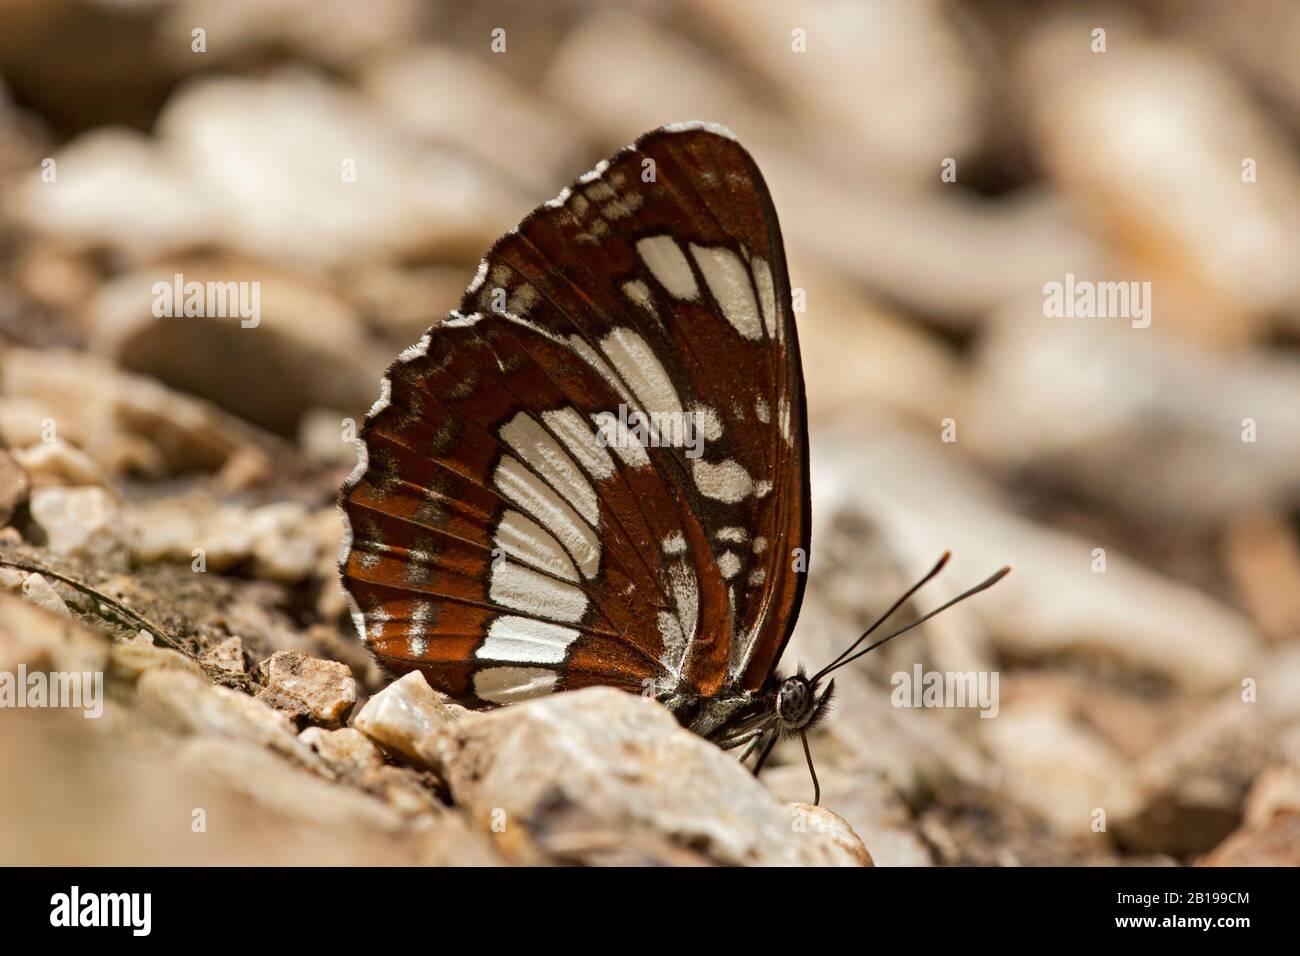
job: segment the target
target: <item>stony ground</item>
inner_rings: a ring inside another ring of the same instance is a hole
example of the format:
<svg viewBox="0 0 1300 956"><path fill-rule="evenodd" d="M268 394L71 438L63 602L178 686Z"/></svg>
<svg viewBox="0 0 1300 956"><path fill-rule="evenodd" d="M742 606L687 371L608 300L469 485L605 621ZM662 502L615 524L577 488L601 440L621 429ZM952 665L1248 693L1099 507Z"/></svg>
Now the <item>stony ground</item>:
<svg viewBox="0 0 1300 956"><path fill-rule="evenodd" d="M616 9L583 3L422 4L407 0L253 1L0 0L0 668L104 671L107 704L95 720L64 711L0 709L0 863L622 863L858 863L857 833L877 865L1300 863L1300 273L1300 77L1292 48L1300 13L1288 0L1059 4L828 2L800 7L807 53L795 54L783 1L663 0ZM388 362L456 302L493 239L597 159L661 122L725 121L759 160L781 213L807 376L815 524L807 599L785 666L827 662L947 549L953 563L903 614L925 611L1006 563L1015 569L999 586L840 673L836 711L812 741L829 815L801 806L812 794L800 747L779 747L760 782L641 699L586 692L484 715L464 713L410 678L389 687L354 635L338 590L336 489L356 456L350 440ZM1046 318L1042 289L1067 275L1153 282L1154 323ZM154 285L174 277L260 283L261 321L155 317ZM895 707L893 679L922 669L998 675L997 710ZM492 53L488 37L504 23L509 49Z"/></svg>

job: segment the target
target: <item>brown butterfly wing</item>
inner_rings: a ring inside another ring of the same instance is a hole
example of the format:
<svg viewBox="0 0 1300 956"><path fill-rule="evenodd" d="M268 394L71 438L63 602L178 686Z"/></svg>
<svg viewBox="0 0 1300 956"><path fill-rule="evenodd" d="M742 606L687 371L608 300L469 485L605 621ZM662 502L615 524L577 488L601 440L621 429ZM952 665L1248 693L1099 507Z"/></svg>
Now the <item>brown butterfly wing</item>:
<svg viewBox="0 0 1300 956"><path fill-rule="evenodd" d="M768 677L793 627L804 579L790 567L793 549L807 549L809 530L807 456L803 387L783 251L772 203L754 162L734 140L706 129L688 128L650 133L537 210L493 247L459 308L389 369L387 390L362 431L366 455L344 490L343 507L351 530L341 569L361 632L375 653L395 670L421 669L434 684L471 703L498 703L592 683L711 695L726 687L757 688ZM620 430L630 412L653 413L658 427L648 448ZM701 457L673 422L697 424Z"/></svg>

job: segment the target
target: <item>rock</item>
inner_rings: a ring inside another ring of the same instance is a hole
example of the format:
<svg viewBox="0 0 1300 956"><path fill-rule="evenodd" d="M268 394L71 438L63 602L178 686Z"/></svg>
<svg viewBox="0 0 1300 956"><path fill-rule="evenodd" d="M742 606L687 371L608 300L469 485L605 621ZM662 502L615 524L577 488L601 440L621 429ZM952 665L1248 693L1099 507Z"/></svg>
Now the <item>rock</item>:
<svg viewBox="0 0 1300 956"><path fill-rule="evenodd" d="M0 448L0 527L7 525L17 507L26 502L29 488L28 479L24 471L9 453Z"/></svg>
<svg viewBox="0 0 1300 956"><path fill-rule="evenodd" d="M1202 866L1227 866L1231 867L1254 866L1300 866L1300 812L1288 811L1275 815L1263 826L1236 832L1197 863Z"/></svg>
<svg viewBox="0 0 1300 956"><path fill-rule="evenodd" d="M209 196L195 189L184 171L161 155L149 138L132 130L113 128L88 131L54 155L59 178L56 189L33 174L16 194L16 214L41 234L56 237L72 245L89 248L107 245L117 250L129 261L145 261L173 249L200 244L211 236L212 213Z"/></svg>
<svg viewBox="0 0 1300 956"><path fill-rule="evenodd" d="M1238 516L1230 522L1224 537L1224 563L1240 600L1264 635L1276 642L1286 641L1300 634L1300 541L1282 514L1256 511Z"/></svg>
<svg viewBox="0 0 1300 956"><path fill-rule="evenodd" d="M174 391L150 379L120 371L104 359L85 353L56 350L35 350L11 347L0 352L0 436L9 447L24 448L60 438L83 450L107 476L140 475L162 476L219 470L240 448L257 447L274 449L267 436L212 406Z"/></svg>
<svg viewBox="0 0 1300 956"><path fill-rule="evenodd" d="M69 672L95 672L104 670L108 644L107 639L65 615L56 613L8 593L0 593L0 670L14 671L19 664L26 663L29 669L40 667Z"/></svg>
<svg viewBox="0 0 1300 956"><path fill-rule="evenodd" d="M339 775L359 775L383 765L383 755L370 739L356 729L348 728L329 730L319 727L308 727L299 734L299 740L313 748Z"/></svg>
<svg viewBox="0 0 1300 956"><path fill-rule="evenodd" d="M1300 813L1300 766L1285 764L1269 768L1259 775L1254 782L1247 800L1244 819L1248 827L1264 827L1277 815L1283 813Z"/></svg>
<svg viewBox="0 0 1300 956"><path fill-rule="evenodd" d="M445 815L446 808L438 801L433 791L434 779L431 774L422 775L409 767L383 765L360 773L358 784L368 791L382 797L389 806L408 817L426 815L432 811Z"/></svg>
<svg viewBox="0 0 1300 956"><path fill-rule="evenodd" d="M227 3L220 0L197 0L184 6L160 8L161 20L154 35L153 51L170 67L187 72L205 72L214 68L236 71L249 63L287 55L296 61L320 63L342 74L350 74L367 61L393 47L406 44L421 31L428 10L414 0L375 0L362 8L345 0L322 0L314 5L312 18L302 18L298 0L261 0L255 3ZM202 57L193 56L190 49L195 22L205 24L211 36L222 38L220 43L211 43Z"/></svg>
<svg viewBox="0 0 1300 956"><path fill-rule="evenodd" d="M468 711L431 688L420 672L411 671L371 697L353 719L353 725L387 750L402 756L417 766L432 769L437 766L437 757L432 748L431 738L435 731Z"/></svg>
<svg viewBox="0 0 1300 956"><path fill-rule="evenodd" d="M212 211L205 223L216 243L263 259L317 270L360 260L456 253L477 257L530 203L502 180L451 150L422 143L373 108L374 104L323 78L288 69L267 78L209 77L185 85L168 103L157 125L162 152L187 171L190 191ZM311 210L311 229L303 229L303 210ZM222 143L220 161L212 150Z"/></svg>
<svg viewBox="0 0 1300 956"><path fill-rule="evenodd" d="M20 587L23 597L31 603L44 609L64 617L71 617L72 615L66 603L55 588L40 574L34 573L27 576Z"/></svg>
<svg viewBox="0 0 1300 956"><path fill-rule="evenodd" d="M1289 507L1296 495L1295 461L1300 457L1300 421L1286 410L1300 405L1300 370L1290 358L1262 351L1246 360L1226 352L1193 349L1153 327L1132 328L1128 319L1045 319L1041 297L1016 302L995 313L981 338L970 388L953 416L965 430L958 438L978 457L1002 469L1014 469L1039 476L1146 523L1214 528L1231 514ZM1141 476L1141 480L1119 481L1118 475Z"/></svg>
<svg viewBox="0 0 1300 956"><path fill-rule="evenodd" d="M350 466L356 461L357 445L356 440L346 440L344 436L344 421L349 417L336 411L320 408L314 408L307 412L300 423L298 431L299 444L307 458L315 463Z"/></svg>
<svg viewBox="0 0 1300 956"><path fill-rule="evenodd" d="M939 442L937 427L929 440L884 425L864 431L861 424L853 429L825 428L814 450L814 542L826 538L828 524L856 520L881 533L905 569L906 580L917 581L946 549L954 554L930 600L953 596L1006 563L1014 571L995 587L938 620L965 618L978 620L997 649L1017 660L1056 663L1064 659L1100 663L1129 678L1155 678L1189 691L1204 692L1236 685L1259 664L1260 640L1242 616L1199 591L1164 578L1107 547L1105 573L1094 572L1096 542L1041 526L1015 514L1004 498Z"/></svg>
<svg viewBox="0 0 1300 956"><path fill-rule="evenodd" d="M356 683L349 668L341 663L309 657L299 652L281 651L261 663L260 670L268 690L285 695L302 703L310 719L325 724L337 724L343 720L356 702L357 696Z"/></svg>
<svg viewBox="0 0 1300 956"><path fill-rule="evenodd" d="M13 450L13 458L26 472L33 486L61 485L66 486L95 486L110 488L110 481L98 464L84 452L60 438L40 443L26 448Z"/></svg>
<svg viewBox="0 0 1300 956"><path fill-rule="evenodd" d="M1099 57L1078 40L1096 26L1092 13L1044 18L1023 50L1021 68L1037 150L1052 177L1119 252L1114 279L1142 276L1156 291L1159 324L1167 331L1218 346L1244 345L1262 333L1271 314L1292 310L1298 288L1294 265L1300 253L1295 222L1300 218L1300 169L1286 135L1261 112L1257 99L1219 61L1198 51L1112 25L1109 51ZM1243 159L1253 158L1260 173L1253 182L1243 179ZM1157 126L1149 121L1153 114L1167 118ZM1195 391L1188 382L1179 391Z"/></svg>
<svg viewBox="0 0 1300 956"><path fill-rule="evenodd" d="M179 671L199 678L205 677L202 667L190 656L169 648L157 646L148 632L141 631L134 639L116 642L111 647L109 655L111 664L117 675L129 682L136 682L147 672L155 670Z"/></svg>
<svg viewBox="0 0 1300 956"><path fill-rule="evenodd" d="M377 380L392 355L371 343L352 308L322 282L281 269L270 268L263 262L230 256L211 255L174 258L114 277L103 284L87 310L92 345L124 367L211 402L241 418L282 435L292 435L305 411L318 406L336 407L358 417L373 401ZM233 290L227 304L203 305L203 315L182 315L189 284ZM169 291L172 313L158 317L159 282ZM182 284L179 302L174 291L178 275Z"/></svg>
<svg viewBox="0 0 1300 956"><path fill-rule="evenodd" d="M900 796L899 790L881 775L868 768L838 766L815 755L818 762L818 775L822 790L822 804L841 818L870 850L871 866L929 866L933 864L930 850L917 834L912 811ZM780 798L789 800L810 794L811 784L806 767L802 761L765 769L761 780ZM787 807L807 805L790 802Z"/></svg>
<svg viewBox="0 0 1300 956"><path fill-rule="evenodd" d="M309 511L298 502L279 502L251 508L219 503L209 495L197 493L177 498L166 498L136 505L126 514L133 542L132 558L138 563L172 562L190 565L196 560L195 549L201 549L205 571L224 572L247 563L256 576L293 583L309 576L319 563L319 546L316 537L302 532L309 523Z"/></svg>
<svg viewBox="0 0 1300 956"><path fill-rule="evenodd" d="M328 765L305 743L299 740L291 722L272 708L239 691L212 685L202 678L183 670L166 670L152 669L141 674L136 686L136 705L139 712L161 727L178 733L227 738L249 742L293 758L305 766L329 774Z"/></svg>
<svg viewBox="0 0 1300 956"><path fill-rule="evenodd" d="M49 549L57 555L76 558L104 567L125 567L130 547L123 535L120 506L111 494L99 487L45 487L33 489L30 504L31 517L44 533Z"/></svg>
<svg viewBox="0 0 1300 956"><path fill-rule="evenodd" d="M266 688L260 688L255 695L255 699L281 713L294 722L295 726L301 726L310 720L310 714L306 704L297 698L284 693Z"/></svg>
<svg viewBox="0 0 1300 956"><path fill-rule="evenodd" d="M448 46L427 46L409 50L370 66L361 77L362 88L404 128L432 143L450 143L540 195L573 177L583 159L576 155L585 133L567 112L521 86L482 59ZM492 115L498 131L531 160L526 165L514 162L474 133L482 116ZM420 91L455 87L456 97L430 97Z"/></svg>
<svg viewBox="0 0 1300 956"><path fill-rule="evenodd" d="M339 777L383 798L389 806L406 816L413 817L444 810L431 789L432 778L410 768L385 764L383 752L366 736L352 727L329 730L310 726L299 735L299 739L313 748Z"/></svg>
<svg viewBox="0 0 1300 956"><path fill-rule="evenodd" d="M480 714L468 714L433 732L433 748L456 805L466 808L478 824L496 834L498 850L517 862L647 863L798 864L824 865L846 861L841 837L832 839L812 828L800 833L794 817L734 757L682 728L659 703L614 689L597 687L564 693Z"/></svg>
<svg viewBox="0 0 1300 956"><path fill-rule="evenodd" d="M760 0L739 6L726 0L693 0L685 6L702 16L711 37L725 42L778 93L775 98L787 106L792 135L815 146L835 148L859 159L870 175L913 184L930 183L940 156L966 156L978 150L982 130L979 116L986 85L970 34L976 24L940 3L896 4L836 0L802 7L795 18L783 0ZM804 31L807 55L792 51L794 26ZM879 98L875 110L861 109L862 90L873 90Z"/></svg>
<svg viewBox="0 0 1300 956"><path fill-rule="evenodd" d="M1116 819L1113 829L1119 842L1130 852L1158 852L1184 858L1207 852L1232 832L1241 821L1244 799L1252 780L1278 758L1276 741L1268 731L1268 718L1262 704L1244 702L1237 693L1201 710L1162 746L1145 757L1136 776L1140 796L1129 814Z"/></svg>
<svg viewBox="0 0 1300 956"><path fill-rule="evenodd" d="M186 741L178 755L178 763L188 770L200 772L286 818L328 828L357 827L383 832L405 829L405 818L381 800L348 786L331 783L294 766L275 754L246 740L204 736L199 736Z"/></svg>
<svg viewBox="0 0 1300 956"><path fill-rule="evenodd" d="M202 664L233 674L247 674L245 653L241 639L237 635L231 637L207 649L201 657Z"/></svg>
<svg viewBox="0 0 1300 956"><path fill-rule="evenodd" d="M824 807L801 803L791 803L786 806L796 821L796 826L812 829L826 839L828 862L837 850L843 855L838 865L849 866L874 866L873 859L862 841L843 817Z"/></svg>
<svg viewBox="0 0 1300 956"><path fill-rule="evenodd" d="M822 154L811 156L803 144L811 137L791 134L789 117L778 118L757 105L751 88L713 54L645 18L610 9L588 16L564 37L547 71L546 91L610 142L624 143L672 115L723 119L754 155L774 196L798 196L798 202L781 205L781 223L787 249L814 258L915 312L961 328L1025 290L1041 288L1043 277L1082 269L1097 259L1097 243L1082 230L1073 211L1051 192L1024 190L1017 200L991 203L961 201L938 187L939 166L946 152L931 153L917 170L928 169L936 190L899 189L897 184L860 173L871 157L845 148L833 131ZM961 255L932 255L934 249L961 249ZM788 49L789 31L775 41ZM818 54L791 57L806 63Z"/></svg>
<svg viewBox="0 0 1300 956"><path fill-rule="evenodd" d="M1083 836L1093 832L1096 810L1102 810L1107 821L1130 815L1138 799L1131 769L1125 760L1098 737L1054 708L1005 706L997 718L981 721L982 737L1004 775L1003 794L1022 802L1047 819L1063 834Z"/></svg>

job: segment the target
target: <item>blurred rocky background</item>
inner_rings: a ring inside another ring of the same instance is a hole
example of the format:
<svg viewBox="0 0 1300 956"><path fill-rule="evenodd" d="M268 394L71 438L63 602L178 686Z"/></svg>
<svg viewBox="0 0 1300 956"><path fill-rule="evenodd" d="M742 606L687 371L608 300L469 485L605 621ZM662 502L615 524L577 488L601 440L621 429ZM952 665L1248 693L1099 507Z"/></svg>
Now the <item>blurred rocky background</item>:
<svg viewBox="0 0 1300 956"><path fill-rule="evenodd" d="M299 0L0 0L0 561L0 668L105 670L107 702L99 720L64 711L0 709L0 863L861 863L860 837L877 864L1300 864L1300 7L1287 0L1110 2L647 0L628 4ZM387 688L353 634L337 589L335 489L355 458L347 423L365 415L385 365L455 303L491 240L594 162L651 127L688 118L724 122L754 154L773 191L786 238L810 399L815 525L808 598L785 664L826 662L947 548L954 561L906 613L931 608L1004 563L1016 570L998 587L841 673L837 712L813 741L829 815L800 805L812 795L799 747L778 750L761 784L643 700L596 690L481 716L463 712L411 677ZM260 322L153 316L153 285L185 280L260 283ZM998 673L998 711L894 707L891 675L924 671ZM1069 281L1150 283L1147 318L1049 315L1044 287Z"/></svg>

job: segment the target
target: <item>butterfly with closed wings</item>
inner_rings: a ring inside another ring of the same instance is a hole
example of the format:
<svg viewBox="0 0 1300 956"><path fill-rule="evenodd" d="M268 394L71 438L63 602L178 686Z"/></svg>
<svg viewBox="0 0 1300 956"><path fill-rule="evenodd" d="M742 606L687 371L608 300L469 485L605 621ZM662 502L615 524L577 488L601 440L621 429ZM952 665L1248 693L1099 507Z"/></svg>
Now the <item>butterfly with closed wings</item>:
<svg viewBox="0 0 1300 956"><path fill-rule="evenodd" d="M725 129L712 124L678 124L649 132L537 209L493 245L459 306L393 363L362 431L358 464L341 494L346 533L339 567L356 626L369 649L395 674L419 669L432 686L471 706L504 705L559 691L601 684L654 695L689 729L725 748L757 753L756 774L779 738L799 734L812 772L806 732L826 710L834 686L827 676L901 631L859 650L861 643L915 592L917 585L833 662L811 676L775 674L802 602L810 537L809 464L803 377L782 238L772 200L754 160ZM1006 568L943 607L993 584Z"/></svg>

